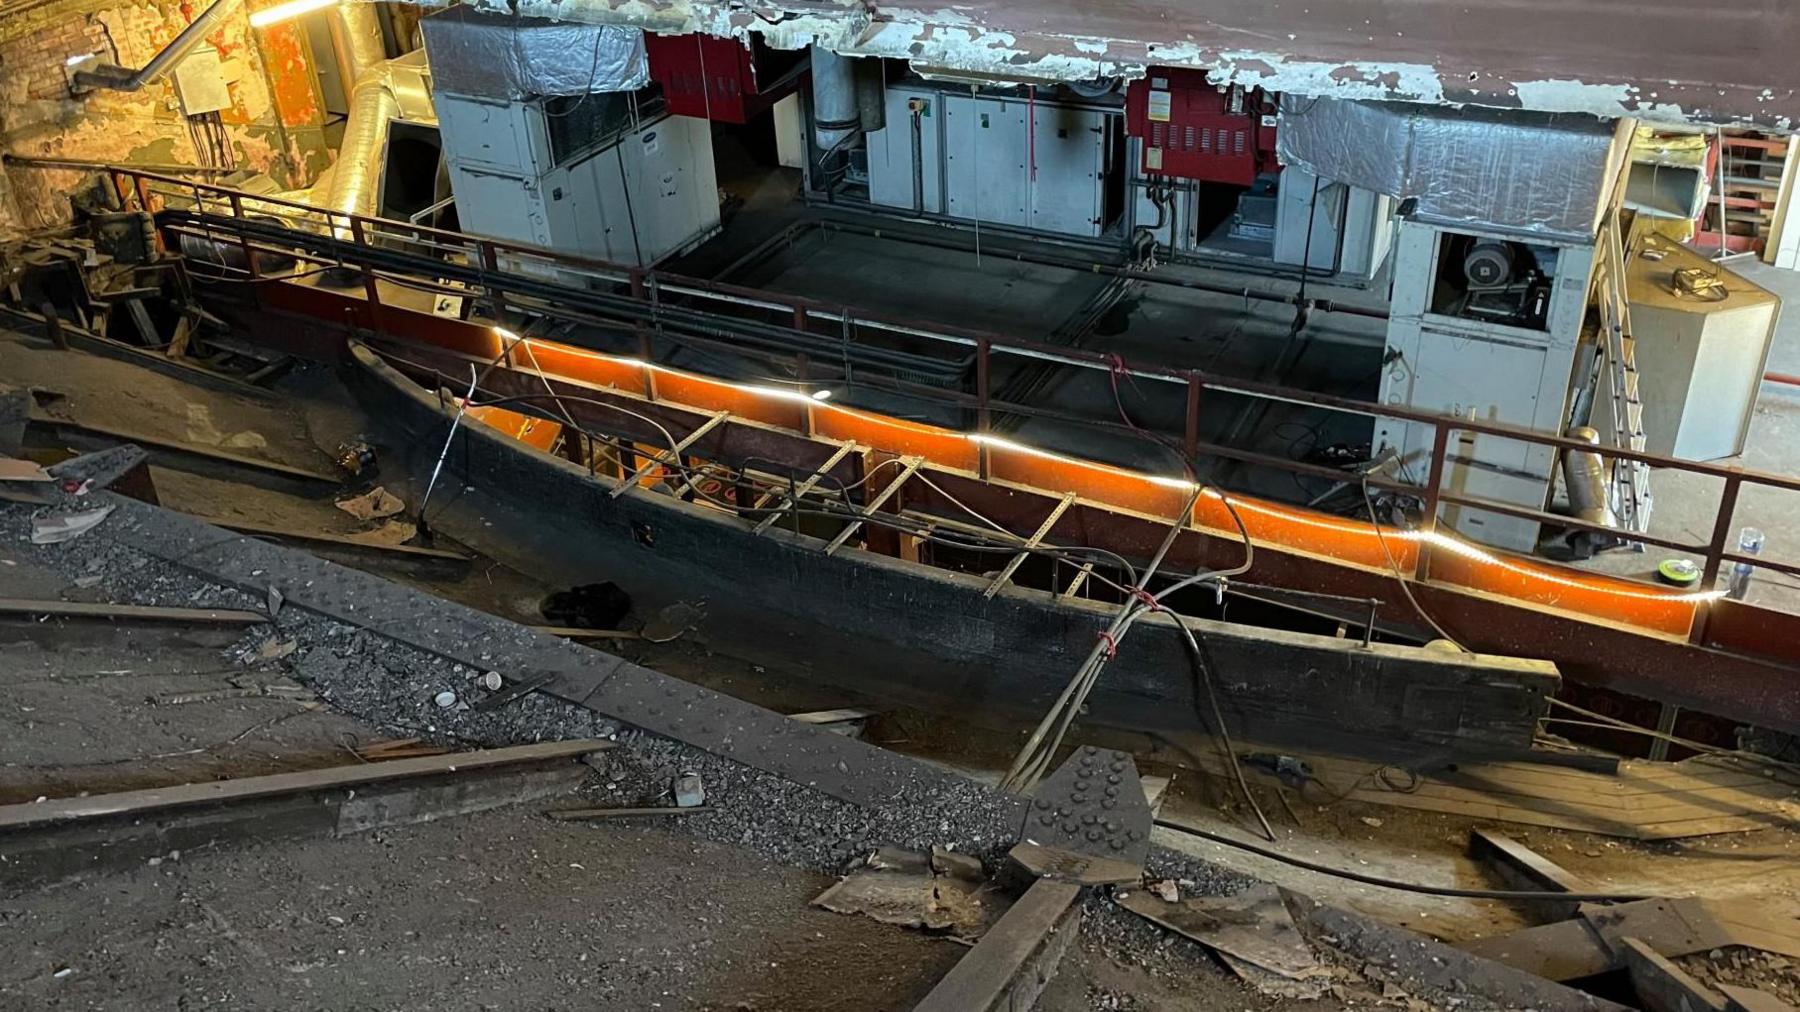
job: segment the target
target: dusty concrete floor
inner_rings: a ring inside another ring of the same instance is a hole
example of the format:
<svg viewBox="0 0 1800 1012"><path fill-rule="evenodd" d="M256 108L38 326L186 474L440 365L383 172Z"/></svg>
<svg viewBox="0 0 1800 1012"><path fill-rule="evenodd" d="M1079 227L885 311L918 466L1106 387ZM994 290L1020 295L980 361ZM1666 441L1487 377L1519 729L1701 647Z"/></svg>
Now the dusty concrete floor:
<svg viewBox="0 0 1800 1012"><path fill-rule="evenodd" d="M272 843L173 861L0 902L13 945L0 1000L50 1007L577 1009L906 1009L967 950L950 942L809 906L831 877L780 866L759 855L658 828L553 823L526 809L506 809L342 840Z"/></svg>

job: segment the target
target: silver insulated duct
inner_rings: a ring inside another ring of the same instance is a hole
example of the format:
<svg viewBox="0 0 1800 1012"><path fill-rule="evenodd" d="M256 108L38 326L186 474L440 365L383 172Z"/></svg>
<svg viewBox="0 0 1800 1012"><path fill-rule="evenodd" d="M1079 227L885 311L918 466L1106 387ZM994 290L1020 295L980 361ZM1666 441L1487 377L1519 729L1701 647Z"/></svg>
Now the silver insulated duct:
<svg viewBox="0 0 1800 1012"><path fill-rule="evenodd" d="M862 122L852 59L815 45L811 49L811 88L815 142L820 151L829 151L840 145Z"/></svg>
<svg viewBox="0 0 1800 1012"><path fill-rule="evenodd" d="M349 97L349 118L344 124L344 144L338 148L338 158L331 168L331 183L324 205L333 211L373 216L382 183L382 165L387 159L387 132L394 119L400 119L402 105L430 107L430 98L415 55L380 62L358 79Z"/></svg>
<svg viewBox="0 0 1800 1012"><path fill-rule="evenodd" d="M1284 101L1277 135L1278 153L1283 164L1296 165L1327 179L1418 202L1413 218L1430 224L1506 231L1533 239L1591 243L1627 150L1633 121L1604 122L1593 117L1470 108L1446 109L1411 105L1291 97Z"/></svg>
<svg viewBox="0 0 1800 1012"><path fill-rule="evenodd" d="M642 30L620 26L549 21L545 19L481 14L459 5L425 18L421 24L436 89L447 93L506 101L552 96L572 96L596 92L636 91L649 83L648 61Z"/></svg>

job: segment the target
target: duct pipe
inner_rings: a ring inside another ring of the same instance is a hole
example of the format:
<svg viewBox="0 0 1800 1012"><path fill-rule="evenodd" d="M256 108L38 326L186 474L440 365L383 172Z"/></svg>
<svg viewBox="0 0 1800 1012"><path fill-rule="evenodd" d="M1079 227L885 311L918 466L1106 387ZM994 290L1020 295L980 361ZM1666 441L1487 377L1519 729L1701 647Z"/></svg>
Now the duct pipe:
<svg viewBox="0 0 1800 1012"><path fill-rule="evenodd" d="M1562 468L1567 497L1572 513L1583 522L1611 527L1618 527L1618 520L1608 504L1606 462L1597 451L1565 449L1563 453ZM1576 426L1567 431L1566 436L1596 446L1600 445L1600 433L1590 426Z"/></svg>
<svg viewBox="0 0 1800 1012"><path fill-rule="evenodd" d="M854 69L851 59L815 45L811 47L811 88L815 143L823 153L839 147L861 123L861 113L857 97Z"/></svg>
<svg viewBox="0 0 1800 1012"><path fill-rule="evenodd" d="M109 64L75 72L74 83L78 91L105 89L134 92L159 79L195 47L223 16L236 10L240 5L240 0L217 0L185 28L147 63L136 71Z"/></svg>
<svg viewBox="0 0 1800 1012"><path fill-rule="evenodd" d="M374 215L379 180L392 120L399 116L400 106L391 65L383 62L357 80L353 89L344 135L332 173L325 207L337 212L367 216Z"/></svg>
<svg viewBox="0 0 1800 1012"><path fill-rule="evenodd" d="M387 57L383 32L373 3L349 0L332 6L327 23L344 81L359 82Z"/></svg>

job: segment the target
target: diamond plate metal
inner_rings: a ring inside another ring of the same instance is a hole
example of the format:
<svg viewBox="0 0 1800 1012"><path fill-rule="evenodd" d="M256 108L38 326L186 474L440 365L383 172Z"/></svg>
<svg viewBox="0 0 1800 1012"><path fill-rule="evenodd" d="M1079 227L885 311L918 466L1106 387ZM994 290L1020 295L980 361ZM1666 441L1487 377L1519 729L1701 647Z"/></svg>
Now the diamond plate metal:
<svg viewBox="0 0 1800 1012"><path fill-rule="evenodd" d="M864 807L925 803L951 789L968 790L970 781L920 762L674 678L610 655L284 547L229 532L197 520L109 494L104 498L118 506L107 532L118 541L260 597L274 585L290 605L317 612L466 665L499 671L515 681L554 675L545 692L646 730L681 741Z"/></svg>
<svg viewBox="0 0 1800 1012"><path fill-rule="evenodd" d="M1141 870L1147 857L1153 818L1135 764L1128 753L1083 746L1037 787L1021 826L1020 841L1056 850L1126 862Z"/></svg>

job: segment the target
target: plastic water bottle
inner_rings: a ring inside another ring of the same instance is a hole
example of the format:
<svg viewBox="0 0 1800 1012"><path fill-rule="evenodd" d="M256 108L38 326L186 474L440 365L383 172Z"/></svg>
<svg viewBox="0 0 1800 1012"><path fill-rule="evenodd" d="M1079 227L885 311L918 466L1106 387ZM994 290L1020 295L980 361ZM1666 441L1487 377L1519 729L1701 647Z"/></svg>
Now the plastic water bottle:
<svg viewBox="0 0 1800 1012"><path fill-rule="evenodd" d="M1728 597L1742 601L1748 593L1754 567L1746 562L1738 562L1733 564L1728 587ZM1744 555L1758 555L1764 543L1764 534L1760 529L1753 527L1746 527L1741 530L1738 545L1738 553Z"/></svg>

